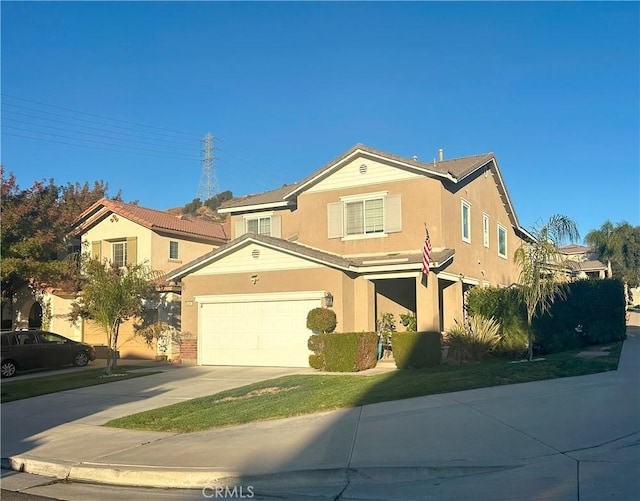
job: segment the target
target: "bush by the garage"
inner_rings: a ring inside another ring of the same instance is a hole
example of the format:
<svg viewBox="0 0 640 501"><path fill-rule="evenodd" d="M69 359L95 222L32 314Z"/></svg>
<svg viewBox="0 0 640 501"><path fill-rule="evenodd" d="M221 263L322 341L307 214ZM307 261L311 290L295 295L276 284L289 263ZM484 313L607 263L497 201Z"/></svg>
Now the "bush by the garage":
<svg viewBox="0 0 640 501"><path fill-rule="evenodd" d="M535 336L535 346L540 353L551 353L593 344L609 343L622 340L626 337L625 304L624 287L621 281L616 279L583 280L570 283L567 297L564 301L557 298L548 313L538 318L534 318L533 325Z"/></svg>
<svg viewBox="0 0 640 501"><path fill-rule="evenodd" d="M307 328L311 330L315 333L332 333L335 329L337 325L337 320L335 312L331 309L318 307L310 310L307 316Z"/></svg>
<svg viewBox="0 0 640 501"><path fill-rule="evenodd" d="M309 349L315 353L309 356L309 365L314 368L332 372L355 372L375 367L377 362L377 354L378 334L371 332L360 332L358 333L329 333L315 334L310 337L308 343Z"/></svg>
<svg viewBox="0 0 640 501"><path fill-rule="evenodd" d="M391 337L393 353L397 368L402 369L431 367L440 364L442 359L442 340L440 332L394 332Z"/></svg>

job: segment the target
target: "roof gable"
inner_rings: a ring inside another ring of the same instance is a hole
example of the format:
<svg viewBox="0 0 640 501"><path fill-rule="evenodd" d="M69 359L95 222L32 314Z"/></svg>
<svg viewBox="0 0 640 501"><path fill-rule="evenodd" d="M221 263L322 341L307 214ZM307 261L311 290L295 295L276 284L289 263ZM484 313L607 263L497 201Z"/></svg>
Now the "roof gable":
<svg viewBox="0 0 640 501"><path fill-rule="evenodd" d="M285 200L290 199L311 188L329 177L346 166L352 166L360 159L372 161L377 165L385 165L391 168L399 169L405 172L404 176L431 176L456 183L483 166L494 158L493 153L489 153L451 160L435 161L429 163L387 153L361 144L357 144L345 153L325 165L300 182L284 196Z"/></svg>
<svg viewBox="0 0 640 501"><path fill-rule="evenodd" d="M72 227L72 231L75 236L81 235L106 218L114 214L127 219L155 232L168 233L188 239L201 239L223 243L229 239L221 223L203 221L189 217L172 215L166 212L108 199L101 199L86 210L77 218Z"/></svg>

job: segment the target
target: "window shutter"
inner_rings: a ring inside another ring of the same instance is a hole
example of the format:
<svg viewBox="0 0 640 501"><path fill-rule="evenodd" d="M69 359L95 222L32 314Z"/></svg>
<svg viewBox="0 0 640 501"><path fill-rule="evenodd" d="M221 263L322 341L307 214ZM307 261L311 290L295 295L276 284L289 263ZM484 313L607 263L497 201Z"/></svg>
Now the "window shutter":
<svg viewBox="0 0 640 501"><path fill-rule="evenodd" d="M402 232L402 216L401 195L396 195L394 196L389 196L385 198L385 233Z"/></svg>
<svg viewBox="0 0 640 501"><path fill-rule="evenodd" d="M328 213L328 238L341 238L343 235L343 206L342 202L337 202L335 203L329 203L327 207Z"/></svg>
<svg viewBox="0 0 640 501"><path fill-rule="evenodd" d="M244 219L240 219L235 221L235 236L233 237L237 238L245 234L245 223Z"/></svg>
<svg viewBox="0 0 640 501"><path fill-rule="evenodd" d="M100 260L102 259L101 250L101 241L93 241L92 244L92 258Z"/></svg>
<svg viewBox="0 0 640 501"><path fill-rule="evenodd" d="M128 237L126 243L127 261L127 265L133 265L137 264L137 237Z"/></svg>
<svg viewBox="0 0 640 501"><path fill-rule="evenodd" d="M279 215L274 215L272 216L271 217L271 236L278 238L281 238L281 216Z"/></svg>

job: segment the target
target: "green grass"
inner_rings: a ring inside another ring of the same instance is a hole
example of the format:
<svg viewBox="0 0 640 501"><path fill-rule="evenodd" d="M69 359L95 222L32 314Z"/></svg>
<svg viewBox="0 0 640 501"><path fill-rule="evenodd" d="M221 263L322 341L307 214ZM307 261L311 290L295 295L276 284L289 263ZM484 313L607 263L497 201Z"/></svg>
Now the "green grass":
<svg viewBox="0 0 640 501"><path fill-rule="evenodd" d="M65 374L51 375L21 380L19 375L16 379L3 381L1 388L1 402L3 403L68 390L125 380L153 374L159 372L128 372L138 367L132 366L117 368L114 372L117 376L104 377L104 368L89 369Z"/></svg>
<svg viewBox="0 0 640 501"><path fill-rule="evenodd" d="M178 432L191 432L264 420L295 416L374 403L477 388L588 374L616 370L622 345L620 342L596 349L605 351L603 356L584 358L576 356L580 350L551 355L542 361L513 363L503 360L491 360L477 363L449 364L423 370L400 370L378 375L330 375L324 374L287 376L261 382L181 403L112 420L105 426L144 430Z"/></svg>

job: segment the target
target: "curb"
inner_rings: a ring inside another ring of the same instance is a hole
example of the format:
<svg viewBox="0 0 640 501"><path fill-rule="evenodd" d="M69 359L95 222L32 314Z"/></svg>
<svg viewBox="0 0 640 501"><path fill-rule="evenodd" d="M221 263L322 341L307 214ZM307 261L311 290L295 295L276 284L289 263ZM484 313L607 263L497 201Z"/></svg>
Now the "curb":
<svg viewBox="0 0 640 501"><path fill-rule="evenodd" d="M173 488L177 489L228 488L236 488L251 485L253 490L267 491L271 489L282 490L325 487L343 487L347 485L410 482L449 478L497 472L519 468L522 464L479 466L448 466L444 465L343 468L300 470L259 474L243 474L239 472L191 468L126 465L109 465L93 463L50 462L24 456L1 458L1 468L21 472L73 481L133 487Z"/></svg>

